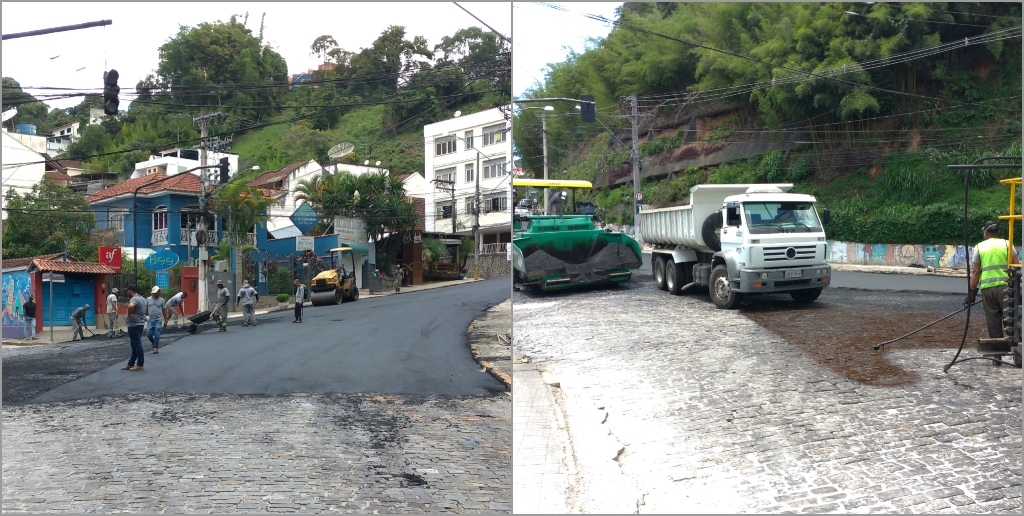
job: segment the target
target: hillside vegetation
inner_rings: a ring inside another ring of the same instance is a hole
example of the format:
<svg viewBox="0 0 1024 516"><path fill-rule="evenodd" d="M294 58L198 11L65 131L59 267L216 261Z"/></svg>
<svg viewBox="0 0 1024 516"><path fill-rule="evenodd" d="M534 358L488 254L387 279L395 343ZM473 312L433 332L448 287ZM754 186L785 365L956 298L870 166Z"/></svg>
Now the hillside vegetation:
<svg viewBox="0 0 1024 516"><path fill-rule="evenodd" d="M549 167L553 177L585 179L607 186L594 191L593 198L608 221L630 224L633 218L628 122L619 117L630 112L625 96L637 94L638 113L650 115L641 124L640 161L650 175L641 182L646 204L663 205L685 202L691 186L703 183L794 182L795 190L813 194L834 216L828 232L831 239L876 243L963 243L964 173L947 171L948 164L969 163L985 155L1021 156L1021 4L1004 3L855 4L851 3L717 3L625 4L608 37L594 42L589 50L552 65L541 86L527 93L528 98L596 96L599 124L583 124L574 106L561 104L547 118ZM997 182L1021 171L975 171L970 177L970 239L975 240L981 223L1007 211L1009 189ZM540 178L542 168L541 121L536 111L520 110L514 121L515 146L526 172ZM729 156L730 149L751 148L753 144L776 149ZM702 158L712 161L715 156L726 156L721 162L698 166L686 165Z"/></svg>

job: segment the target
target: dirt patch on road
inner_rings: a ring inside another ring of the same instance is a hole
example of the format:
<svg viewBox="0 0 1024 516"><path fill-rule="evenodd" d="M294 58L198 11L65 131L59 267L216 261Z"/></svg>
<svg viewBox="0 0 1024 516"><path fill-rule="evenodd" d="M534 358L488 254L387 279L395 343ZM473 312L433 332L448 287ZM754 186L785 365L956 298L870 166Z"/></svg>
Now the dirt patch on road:
<svg viewBox="0 0 1024 516"><path fill-rule="evenodd" d="M964 316L955 316L948 319L877 351L873 351L873 345L904 335L948 314L929 312L903 312L877 307L806 307L761 305L744 309L743 314L758 324L795 345L821 365L855 382L875 386L899 386L917 382L920 378L918 373L906 370L888 360L886 349L920 349L953 350L959 346L964 331ZM979 337L987 336L984 316L976 313L971 318L965 349L974 347Z"/></svg>

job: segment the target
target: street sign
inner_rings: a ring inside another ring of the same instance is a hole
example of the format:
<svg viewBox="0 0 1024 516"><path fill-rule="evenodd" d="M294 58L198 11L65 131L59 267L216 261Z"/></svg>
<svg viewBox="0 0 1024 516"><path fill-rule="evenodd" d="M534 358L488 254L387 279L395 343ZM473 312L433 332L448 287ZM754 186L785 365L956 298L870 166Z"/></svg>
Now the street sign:
<svg viewBox="0 0 1024 516"><path fill-rule="evenodd" d="M635 201L640 202L643 200L643 196L642 192L636 192L635 195Z"/></svg>
<svg viewBox="0 0 1024 516"><path fill-rule="evenodd" d="M144 264L147 269L154 271L159 271L169 269L173 267L178 263L179 259L178 255L169 251L162 251L151 255L145 259Z"/></svg>
<svg viewBox="0 0 1024 516"><path fill-rule="evenodd" d="M170 274L168 270L161 270L155 272L155 281L157 287L166 288L170 287Z"/></svg>
<svg viewBox="0 0 1024 516"><path fill-rule="evenodd" d="M65 278L64 274L57 274L49 272L44 272L42 275L42 281L46 282L59 283L65 283Z"/></svg>
<svg viewBox="0 0 1024 516"><path fill-rule="evenodd" d="M296 244L296 250L298 251L313 250L314 248L315 238L310 236L295 236Z"/></svg>
<svg viewBox="0 0 1024 516"><path fill-rule="evenodd" d="M310 207L308 203L304 202L302 203L289 218L294 225L304 234L309 232L316 224L320 222L321 218L314 209Z"/></svg>

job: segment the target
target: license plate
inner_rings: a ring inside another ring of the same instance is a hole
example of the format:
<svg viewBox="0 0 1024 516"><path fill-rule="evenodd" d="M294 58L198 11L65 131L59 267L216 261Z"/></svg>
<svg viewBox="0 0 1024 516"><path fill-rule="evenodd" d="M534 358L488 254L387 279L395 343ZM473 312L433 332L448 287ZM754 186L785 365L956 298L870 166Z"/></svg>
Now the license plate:
<svg viewBox="0 0 1024 516"><path fill-rule="evenodd" d="M787 278L791 278L802 277L802 270L788 270L790 271L785 271L785 277Z"/></svg>

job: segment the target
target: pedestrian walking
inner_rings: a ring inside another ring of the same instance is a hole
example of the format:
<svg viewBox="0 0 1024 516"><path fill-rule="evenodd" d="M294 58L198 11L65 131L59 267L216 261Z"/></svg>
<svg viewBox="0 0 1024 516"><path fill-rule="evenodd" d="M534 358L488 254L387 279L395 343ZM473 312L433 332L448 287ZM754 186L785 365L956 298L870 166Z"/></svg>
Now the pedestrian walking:
<svg viewBox="0 0 1024 516"><path fill-rule="evenodd" d="M144 353L141 340L145 322L144 322L146 299L139 294L138 287L134 285L130 285L126 289L130 299L125 316L131 350L131 356L127 365L121 368L123 370L136 371L142 371L144 363Z"/></svg>
<svg viewBox="0 0 1024 516"><path fill-rule="evenodd" d="M35 323L37 306L34 299L34 296L30 294L28 300L23 305L23 310L25 319L26 333L26 338L30 340L37 340L38 338L36 334Z"/></svg>
<svg viewBox="0 0 1024 516"><path fill-rule="evenodd" d="M294 294L295 298L295 306L294 310L295 318L294 323L302 323L302 312L305 295L305 286L297 279L294 280L295 292Z"/></svg>
<svg viewBox="0 0 1024 516"><path fill-rule="evenodd" d="M90 304L86 304L72 312L70 319L73 329L73 336L72 341L84 339L83 326L87 323L86 314L90 308Z"/></svg>
<svg viewBox="0 0 1024 516"><path fill-rule="evenodd" d="M166 327L168 314L166 302L160 295L161 290L157 285L151 288L151 297L146 299L146 311L148 318L148 327L146 333L148 340L152 343L153 354L159 354L160 340L162 329Z"/></svg>
<svg viewBox="0 0 1024 516"><path fill-rule="evenodd" d="M218 280L217 283L218 288L217 295L217 304L214 310L220 321L220 332L227 332L227 316L228 304L230 297L230 291L225 286L223 280Z"/></svg>
<svg viewBox="0 0 1024 516"><path fill-rule="evenodd" d="M117 327L117 295L120 291L116 288L112 288L110 293L106 299L106 311L108 326L107 336L111 337L115 336L118 330Z"/></svg>
<svg viewBox="0 0 1024 516"><path fill-rule="evenodd" d="M242 326L256 326L255 309L255 303L258 302L259 295L250 285L248 281L244 280L242 286L237 295L237 301L241 306L243 314Z"/></svg>
<svg viewBox="0 0 1024 516"><path fill-rule="evenodd" d="M1009 265L1018 263L1017 252L1010 241L999 238L999 227L994 221L987 221L982 229L985 240L979 243L972 252L972 269L969 294L965 299L965 306L974 303L980 290L986 319L989 338L1003 338L1003 313L1006 308L1004 304L1004 296L1008 280L1007 272Z"/></svg>
<svg viewBox="0 0 1024 516"><path fill-rule="evenodd" d="M397 265L395 273L395 293L399 292L403 280L405 276L401 265Z"/></svg>
<svg viewBox="0 0 1024 516"><path fill-rule="evenodd" d="M184 311L183 302L186 297L187 299L187 292L181 291L168 299L166 305L168 309L168 320L172 314L175 320L175 324L179 326L183 325L184 315Z"/></svg>

